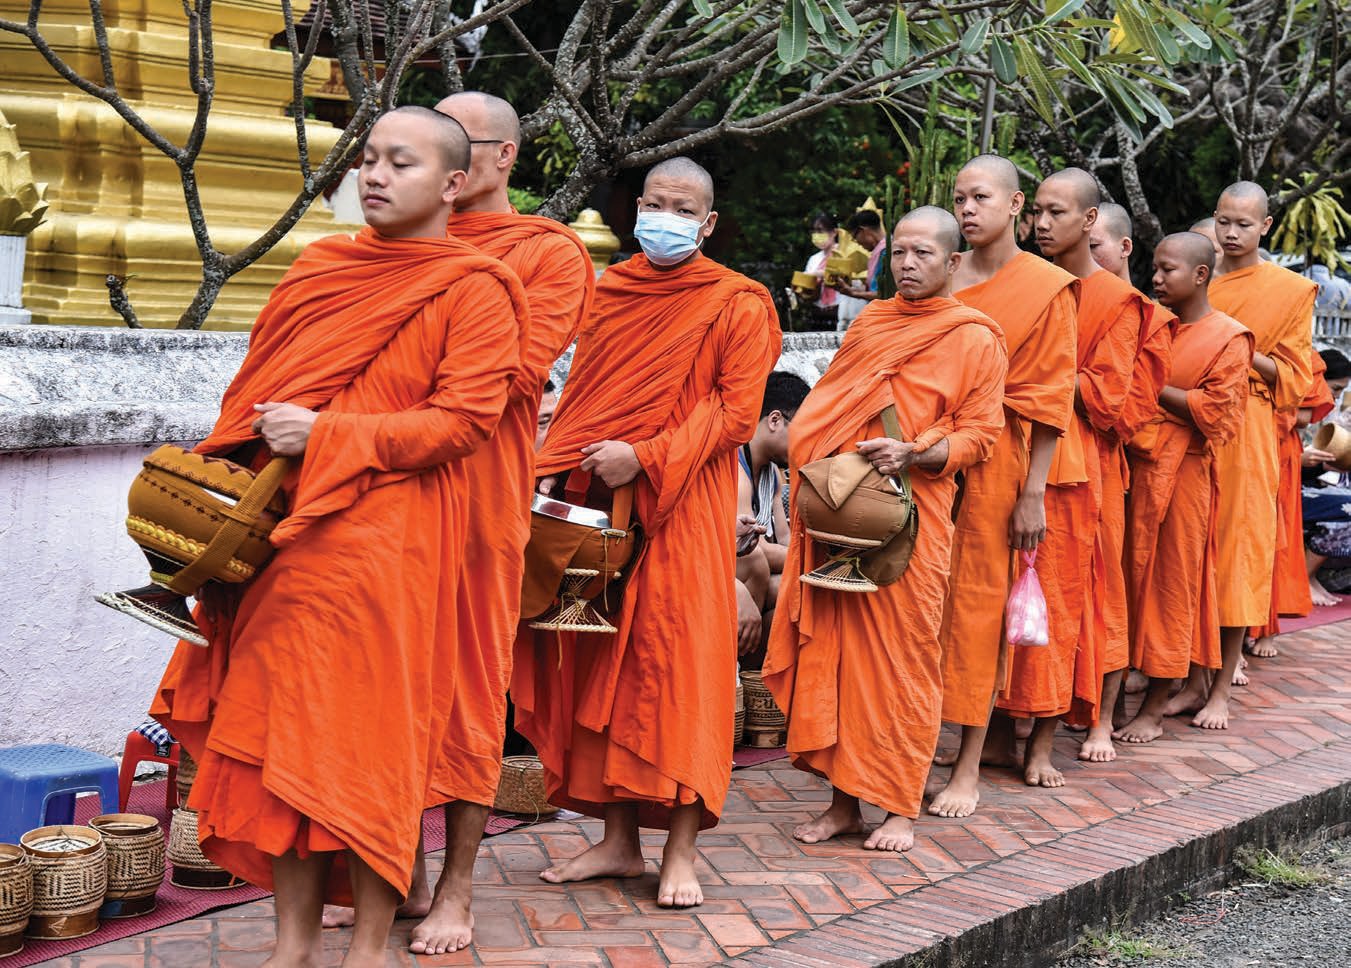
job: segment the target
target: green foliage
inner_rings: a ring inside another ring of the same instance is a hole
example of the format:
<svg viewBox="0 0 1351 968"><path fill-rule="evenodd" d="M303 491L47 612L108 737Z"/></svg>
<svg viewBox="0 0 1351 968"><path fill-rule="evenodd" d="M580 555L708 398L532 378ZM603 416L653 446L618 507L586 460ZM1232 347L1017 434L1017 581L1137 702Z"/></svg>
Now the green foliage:
<svg viewBox="0 0 1351 968"><path fill-rule="evenodd" d="M1314 263L1321 263L1330 269L1351 268L1351 264L1342 258L1338 250L1351 229L1351 214L1339 203L1344 194L1340 188L1325 186L1293 202L1284 211L1272 239L1272 246L1285 253L1303 257L1307 267ZM1310 184L1317 175L1313 172L1305 172L1300 184L1289 178L1283 188L1297 190Z"/></svg>
<svg viewBox="0 0 1351 968"><path fill-rule="evenodd" d="M522 214L531 214L542 205L545 199L541 196L526 189L508 185L508 196L512 205Z"/></svg>
<svg viewBox="0 0 1351 968"><path fill-rule="evenodd" d="M1186 953L1157 945L1143 938L1132 937L1115 928L1110 930L1097 929L1085 931L1076 951L1103 959L1108 963L1132 962L1139 960L1172 958Z"/></svg>
<svg viewBox="0 0 1351 968"><path fill-rule="evenodd" d="M1303 864L1294 852L1282 850L1279 854L1267 849L1257 851L1246 849L1238 855L1238 864L1248 876L1270 885L1292 888L1305 888L1325 883L1330 879L1329 873L1321 867Z"/></svg>

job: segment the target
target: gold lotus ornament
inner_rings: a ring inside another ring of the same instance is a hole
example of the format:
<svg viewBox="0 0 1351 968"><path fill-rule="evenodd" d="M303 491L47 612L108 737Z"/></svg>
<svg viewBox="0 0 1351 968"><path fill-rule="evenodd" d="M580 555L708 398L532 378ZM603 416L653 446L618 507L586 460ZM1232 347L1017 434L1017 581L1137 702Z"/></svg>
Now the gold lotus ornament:
<svg viewBox="0 0 1351 968"><path fill-rule="evenodd" d="M34 183L29 153L21 150L13 127L0 113L0 235L26 236L41 224L47 212L46 183Z"/></svg>

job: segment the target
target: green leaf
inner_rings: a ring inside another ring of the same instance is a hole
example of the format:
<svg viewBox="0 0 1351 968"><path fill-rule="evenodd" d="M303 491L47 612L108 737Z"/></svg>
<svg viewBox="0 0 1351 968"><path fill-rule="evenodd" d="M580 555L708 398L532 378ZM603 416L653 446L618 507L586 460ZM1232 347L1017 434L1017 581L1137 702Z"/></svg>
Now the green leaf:
<svg viewBox="0 0 1351 968"><path fill-rule="evenodd" d="M1156 39L1158 48L1161 52L1163 61L1170 66L1180 63L1182 57L1181 50L1173 34L1164 26L1151 23L1150 28Z"/></svg>
<svg viewBox="0 0 1351 968"><path fill-rule="evenodd" d="M1018 67L1022 75L1025 86L1030 90L1034 107L1047 123L1055 124L1055 114L1052 104L1056 94L1044 67L1040 61L1040 54L1024 36L1014 36L1014 47Z"/></svg>
<svg viewBox="0 0 1351 968"><path fill-rule="evenodd" d="M1162 8L1164 14L1179 30L1189 42L1204 50L1210 49L1212 45L1211 38L1184 14L1165 4Z"/></svg>
<svg viewBox="0 0 1351 968"><path fill-rule="evenodd" d="M808 41L806 15L803 6L803 0L789 0L785 7L777 40L778 57L783 65L790 66L803 60L807 53Z"/></svg>
<svg viewBox="0 0 1351 968"><path fill-rule="evenodd" d="M1064 0L1058 3L1053 0L1049 0L1046 4L1048 15L1043 23L1048 25L1056 23L1069 17L1085 6L1086 0Z"/></svg>
<svg viewBox="0 0 1351 968"><path fill-rule="evenodd" d="M697 13L701 16L707 18L713 16L713 10L709 0L693 0L693 5Z"/></svg>
<svg viewBox="0 0 1351 968"><path fill-rule="evenodd" d="M999 36L994 36L991 47L991 65L997 79L1003 84L1013 84L1017 79L1017 71L1015 57L1013 50L1005 39Z"/></svg>
<svg viewBox="0 0 1351 968"><path fill-rule="evenodd" d="M844 51L844 40L838 33L833 30L825 30L820 34L820 38L823 45L829 52L837 56L843 55Z"/></svg>
<svg viewBox="0 0 1351 968"><path fill-rule="evenodd" d="M1173 128L1173 115L1160 99L1145 85L1134 85L1131 90L1143 107L1156 116L1165 128Z"/></svg>
<svg viewBox="0 0 1351 968"><path fill-rule="evenodd" d="M901 3L897 2L888 23L882 46L882 58L887 65L894 69L902 65L908 57L910 48L908 22Z"/></svg>
<svg viewBox="0 0 1351 968"><path fill-rule="evenodd" d="M989 18L982 18L972 23L963 34L959 44L959 48L962 54L969 55L983 48L990 29L991 22Z"/></svg>
<svg viewBox="0 0 1351 968"><path fill-rule="evenodd" d="M816 0L801 0L808 22L813 30L819 35L826 33L826 24L824 15Z"/></svg>
<svg viewBox="0 0 1351 968"><path fill-rule="evenodd" d="M1060 62L1093 91L1102 93L1101 86L1093 74L1080 58L1070 49L1068 44L1057 39L1051 37L1051 46L1059 56Z"/></svg>
<svg viewBox="0 0 1351 968"><path fill-rule="evenodd" d="M836 19L844 30L851 36L856 36L860 31L858 23L849 12L843 0L824 0Z"/></svg>
<svg viewBox="0 0 1351 968"><path fill-rule="evenodd" d="M935 80L945 74L945 68L933 68L899 79L891 89L895 92L903 91Z"/></svg>

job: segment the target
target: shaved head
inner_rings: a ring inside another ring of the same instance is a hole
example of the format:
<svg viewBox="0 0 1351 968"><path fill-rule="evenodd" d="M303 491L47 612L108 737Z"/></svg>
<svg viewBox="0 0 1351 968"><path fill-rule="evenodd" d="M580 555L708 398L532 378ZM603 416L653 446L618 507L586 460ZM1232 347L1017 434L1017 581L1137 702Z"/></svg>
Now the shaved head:
<svg viewBox="0 0 1351 968"><path fill-rule="evenodd" d="M1100 208L1102 204L1101 192L1094 176L1081 168L1071 167L1059 171L1049 176L1043 181L1043 185L1053 185L1067 188L1080 209L1085 211L1091 208Z"/></svg>
<svg viewBox="0 0 1351 968"><path fill-rule="evenodd" d="M1011 194L1020 190L1021 184L1017 169L1008 159L994 154L982 154L973 158L960 170L959 175L971 171L979 171L992 179L994 183Z"/></svg>
<svg viewBox="0 0 1351 968"><path fill-rule="evenodd" d="M961 244L961 236L959 224L954 216L946 210L933 206L922 206L911 211L898 221L894 234L899 234L906 229L922 232L931 237L942 248L944 256L949 256L958 251Z"/></svg>
<svg viewBox="0 0 1351 968"><path fill-rule="evenodd" d="M518 145L521 137L519 117L512 105L501 97L478 91L467 91L453 94L441 100L436 107L437 111L452 116L472 132L471 137L475 140L492 140L509 141Z"/></svg>
<svg viewBox="0 0 1351 968"><path fill-rule="evenodd" d="M683 183L705 204L705 211L711 211L714 203L714 188L712 175L702 166L686 156L678 156L661 162L650 169L645 178L643 193L647 196L650 184L655 180L664 180Z"/></svg>
<svg viewBox="0 0 1351 968"><path fill-rule="evenodd" d="M1227 187L1220 195L1221 203L1225 198L1254 207L1258 212L1258 218L1265 218L1268 214L1268 193L1259 185L1250 181L1239 181Z"/></svg>
<svg viewBox="0 0 1351 968"><path fill-rule="evenodd" d="M1213 233L1215 229L1215 219L1211 217L1200 219L1191 225L1189 230L1193 232L1208 232Z"/></svg>
<svg viewBox="0 0 1351 968"><path fill-rule="evenodd" d="M1133 237L1133 226L1131 218L1127 210L1121 205L1107 201L1099 206L1099 215L1098 224L1102 226L1106 232L1118 239Z"/></svg>
<svg viewBox="0 0 1351 968"><path fill-rule="evenodd" d="M421 120L433 137L448 171L463 171L469 167L469 140L464 129L455 119L423 106L407 105L395 108L382 114L373 127L379 126L383 119L392 116Z"/></svg>
<svg viewBox="0 0 1351 968"><path fill-rule="evenodd" d="M1166 248L1169 255L1182 261L1191 267L1204 266L1212 272L1215 266L1216 256L1212 242L1205 236L1195 232L1188 231L1170 234L1161 241L1158 248L1161 250Z"/></svg>

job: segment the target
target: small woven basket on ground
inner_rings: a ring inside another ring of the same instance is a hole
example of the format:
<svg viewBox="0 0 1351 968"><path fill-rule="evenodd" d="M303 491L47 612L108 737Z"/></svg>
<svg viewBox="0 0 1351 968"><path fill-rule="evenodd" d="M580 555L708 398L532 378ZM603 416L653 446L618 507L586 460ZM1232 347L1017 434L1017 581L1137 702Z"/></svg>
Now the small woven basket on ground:
<svg viewBox="0 0 1351 968"><path fill-rule="evenodd" d="M28 855L21 847L10 844L0 844L0 958L19 952L24 946L24 933L28 925L33 905L33 878L31 864Z"/></svg>
<svg viewBox="0 0 1351 968"><path fill-rule="evenodd" d="M215 864L203 855L200 849L198 837L198 813L180 807L174 810L171 821L167 857L173 868L171 879L175 885L194 890L221 890L237 886L243 882Z"/></svg>
<svg viewBox="0 0 1351 968"><path fill-rule="evenodd" d="M156 893L164 878L166 853L164 833L155 817L136 814L108 814L91 819L90 826L102 833L107 853L108 885L100 915L101 919L128 918L152 912L156 905Z"/></svg>
<svg viewBox="0 0 1351 968"><path fill-rule="evenodd" d="M545 787L544 770L539 758L531 755L505 757L503 761L499 784L493 806L497 811L542 818L557 813L558 808L548 803Z"/></svg>
<svg viewBox="0 0 1351 968"><path fill-rule="evenodd" d="M21 836L21 845L28 854L33 876L33 907L26 933L28 937L42 939L64 939L77 938L93 932L99 925L99 909L103 902L107 886L107 864L106 851L101 834L91 827L71 825L42 826Z"/></svg>
<svg viewBox="0 0 1351 968"><path fill-rule="evenodd" d="M196 762L180 744L180 760L176 772L175 780L179 803L180 807L186 807L190 791L197 774L198 766Z"/></svg>
<svg viewBox="0 0 1351 968"><path fill-rule="evenodd" d="M745 689L738 675L735 692L733 747L738 747L742 745L744 737L746 716L745 703Z"/></svg>
<svg viewBox="0 0 1351 968"><path fill-rule="evenodd" d="M757 670L749 670L739 673L744 690L745 720L745 741L748 746L758 748L773 748L786 745L786 717L777 705L772 695L763 682L761 672Z"/></svg>

